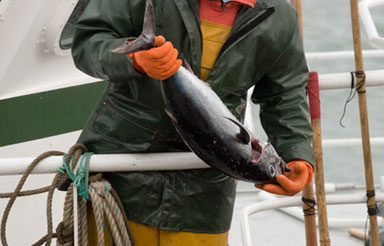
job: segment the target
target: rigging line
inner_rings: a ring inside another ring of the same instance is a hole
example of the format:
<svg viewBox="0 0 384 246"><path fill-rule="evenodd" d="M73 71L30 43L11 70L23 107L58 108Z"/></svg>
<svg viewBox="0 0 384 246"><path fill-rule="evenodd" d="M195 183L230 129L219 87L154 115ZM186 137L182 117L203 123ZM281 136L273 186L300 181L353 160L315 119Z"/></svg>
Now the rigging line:
<svg viewBox="0 0 384 246"><path fill-rule="evenodd" d="M302 197L302 200L304 204L308 207L307 209L303 209L304 215L305 216L315 216L316 214L316 207L315 209L316 201L313 199L311 199Z"/></svg>
<svg viewBox="0 0 384 246"><path fill-rule="evenodd" d="M366 76L364 71L356 71L355 73L356 77L360 79L356 85L356 87L357 93L361 94L362 93L366 93L366 90L361 90L361 88L365 85L366 81Z"/></svg>
<svg viewBox="0 0 384 246"><path fill-rule="evenodd" d="M350 72L351 76L351 86L350 93L344 105L344 107L342 115L340 119L339 123L341 127L345 128L345 127L342 122L346 113L348 103L350 103L352 101L356 94L356 90L352 90L354 89L355 82L355 78L356 72Z"/></svg>
<svg viewBox="0 0 384 246"><path fill-rule="evenodd" d="M367 223L368 223L369 216L376 215L378 210L377 205L377 203L374 203L376 204L370 206L368 205L367 204L368 213L365 224L365 228L364 230L366 235L368 235L365 238L365 245L370 245L369 234L367 231L368 229ZM375 190L368 190L366 194L367 198L367 202L366 203L368 204L370 198L375 197Z"/></svg>
<svg viewBox="0 0 384 246"><path fill-rule="evenodd" d="M375 205L370 205L366 206L368 207L368 215L371 216L376 215L377 213L377 203L373 204ZM370 199L375 197L375 190L367 190L366 197L367 195L367 204L368 204Z"/></svg>

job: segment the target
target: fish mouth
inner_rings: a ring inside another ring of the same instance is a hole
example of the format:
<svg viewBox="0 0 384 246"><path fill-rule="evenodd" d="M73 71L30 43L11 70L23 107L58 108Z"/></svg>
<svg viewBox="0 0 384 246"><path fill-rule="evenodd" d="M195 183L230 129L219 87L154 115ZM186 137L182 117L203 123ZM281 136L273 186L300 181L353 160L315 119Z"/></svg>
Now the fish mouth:
<svg viewBox="0 0 384 246"><path fill-rule="evenodd" d="M287 165L285 161L280 158L280 162L277 166L281 168L281 174L284 174L286 172L290 172L291 170Z"/></svg>

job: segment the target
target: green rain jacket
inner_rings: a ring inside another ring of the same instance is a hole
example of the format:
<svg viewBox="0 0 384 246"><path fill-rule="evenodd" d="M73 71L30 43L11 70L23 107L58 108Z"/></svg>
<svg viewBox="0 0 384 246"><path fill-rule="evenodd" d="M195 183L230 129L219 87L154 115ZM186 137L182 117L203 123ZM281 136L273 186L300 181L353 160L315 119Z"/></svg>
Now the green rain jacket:
<svg viewBox="0 0 384 246"><path fill-rule="evenodd" d="M285 0L258 0L254 8L243 6L239 11L230 36L223 46L207 81L235 116L241 119L244 115L247 90L255 84L252 101L260 105L260 115L262 124L271 142L285 161L300 159L313 163L313 152L311 145L312 130L310 125L306 93L308 73L295 11ZM109 81L107 88L83 130L79 142L84 143L93 153L139 153L188 151L165 112L159 82L133 70L131 59L125 55L114 54L109 51L126 42L127 38L140 36L142 29L145 0L92 0L77 23L72 50L73 59L78 68L89 75ZM236 185L235 180L213 169L201 170L161 171L110 173L104 175L116 190L124 204L129 219L141 223L168 230L210 233L222 233L229 230L234 204ZM156 35L162 35L171 42L179 52L179 58L189 63L196 74L200 75L202 47L199 13L199 0L153 0L156 23Z"/></svg>

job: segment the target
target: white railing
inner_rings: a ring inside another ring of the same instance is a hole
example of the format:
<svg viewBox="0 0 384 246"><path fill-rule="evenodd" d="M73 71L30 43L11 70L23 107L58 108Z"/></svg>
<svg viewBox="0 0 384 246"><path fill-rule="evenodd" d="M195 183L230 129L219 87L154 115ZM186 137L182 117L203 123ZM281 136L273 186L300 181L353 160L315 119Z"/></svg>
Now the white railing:
<svg viewBox="0 0 384 246"><path fill-rule="evenodd" d="M192 152L175 152L171 153L119 154L110 154L106 155L98 154L92 155L90 160L89 167L90 172L104 172L127 171L171 170L177 170L201 168L209 168L209 166L200 159ZM0 158L0 176L13 175L19 175L24 173L29 165L36 157L21 157L19 158ZM57 173L58 168L63 165L63 156L52 156L42 160L32 171L32 174L38 174ZM343 139L326 139L322 141L324 147L344 147L357 146L361 145L361 138L347 138ZM384 146L384 137L371 137L371 144L375 146Z"/></svg>
<svg viewBox="0 0 384 246"><path fill-rule="evenodd" d="M319 77L319 90L338 89L351 88L351 86L355 87L355 85L352 85L352 81L351 73L334 73L330 74L320 74ZM365 71L366 79L366 86L368 87L379 86L383 86L384 84L384 70L373 70L371 71Z"/></svg>
<svg viewBox="0 0 384 246"><path fill-rule="evenodd" d="M92 155L89 164L89 172L106 172L129 171L167 170L175 170L199 168L208 168L209 166L202 161L192 152L179 152L175 153L157 153L135 154L124 154ZM34 159L34 157L25 157L21 158L0 158L0 175L16 175L23 174L29 165ZM41 161L33 170L32 174L57 173L59 167L63 165L63 156L51 156Z"/></svg>
<svg viewBox="0 0 384 246"><path fill-rule="evenodd" d="M241 220L242 233L243 243L244 246L252 246L252 240L250 230L249 216L256 213L268 210L282 208L297 206L302 205L302 196L296 196L294 197L288 197L263 201L256 204L250 205L243 209ZM326 197L327 205L344 204L351 204L366 203L367 198L365 192L360 194L347 194L327 195ZM376 193L375 198L377 202L384 202L384 193Z"/></svg>
<svg viewBox="0 0 384 246"><path fill-rule="evenodd" d="M370 44L374 47L378 49L384 49L384 38L379 35L369 9L375 7L380 6L384 6L384 0L364 0L359 2L359 13L362 25L363 25L368 37Z"/></svg>
<svg viewBox="0 0 384 246"><path fill-rule="evenodd" d="M350 51L335 51L315 52L307 52L306 54L306 58L309 63L315 61L321 61L340 60L347 59L351 60L354 59L354 53L351 49ZM384 59L384 50L377 50L371 49L373 50L362 50L364 59L368 58L371 59Z"/></svg>
<svg viewBox="0 0 384 246"><path fill-rule="evenodd" d="M322 146L325 147L333 147L331 148L338 147L344 147L361 146L362 144L362 139L360 138L343 138L345 139L339 138L341 139L324 139L322 142ZM372 137L371 136L370 141L371 146L384 146L384 137Z"/></svg>
<svg viewBox="0 0 384 246"><path fill-rule="evenodd" d="M365 216L362 218L336 218L328 217L328 227L331 228L348 228L353 227L364 228L365 225L367 221L366 217ZM299 206L295 207L279 208L279 211L281 211L299 220L304 221L304 215L302 206L300 206L301 204ZM260 192L258 196L259 197L261 201L271 201L281 199L276 196L272 194L265 192ZM378 224L381 228L384 224L382 223L384 222L383 217L379 216L377 218ZM316 225L318 226L318 221L316 221Z"/></svg>

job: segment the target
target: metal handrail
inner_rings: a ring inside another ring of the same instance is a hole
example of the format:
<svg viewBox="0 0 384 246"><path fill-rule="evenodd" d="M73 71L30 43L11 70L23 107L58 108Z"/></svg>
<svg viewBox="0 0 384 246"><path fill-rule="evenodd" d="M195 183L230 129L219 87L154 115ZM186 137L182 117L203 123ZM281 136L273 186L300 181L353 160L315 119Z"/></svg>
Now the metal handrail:
<svg viewBox="0 0 384 246"><path fill-rule="evenodd" d="M375 7L380 6L384 6L384 0L364 0L359 2L359 11L361 22L367 34L369 41L370 45L378 49L384 49L384 37L382 37L378 34L375 23L374 22L370 12L369 9Z"/></svg>
<svg viewBox="0 0 384 246"><path fill-rule="evenodd" d="M288 207L299 206L302 204L302 196L296 196L294 197L287 197L259 202L255 204L246 207L243 210L241 218L241 224L243 243L244 246L252 246L252 240L250 231L249 220L249 216L254 214L260 212L268 210ZM366 203L367 198L365 193L361 193L357 194L347 194L327 195L326 197L327 205L344 204L351 204ZM376 193L376 201L380 202L384 202L384 193L380 192L381 193Z"/></svg>
<svg viewBox="0 0 384 246"><path fill-rule="evenodd" d="M152 153L118 154L92 154L89 166L89 170L93 172L135 171L162 170L177 170L201 168L209 168L209 166L200 159L192 152L173 152L169 153ZM0 176L13 175L19 175L24 173L28 166L33 161L35 157L15 157L13 158L0 158ZM58 168L63 165L62 156L52 156L42 160L40 164L36 166L32 172L32 174L38 174L57 173ZM342 139L323 139L323 147L348 147L361 145L361 138L344 138ZM384 137L371 137L371 145L384 146ZM108 166L104 164L108 162Z"/></svg>

